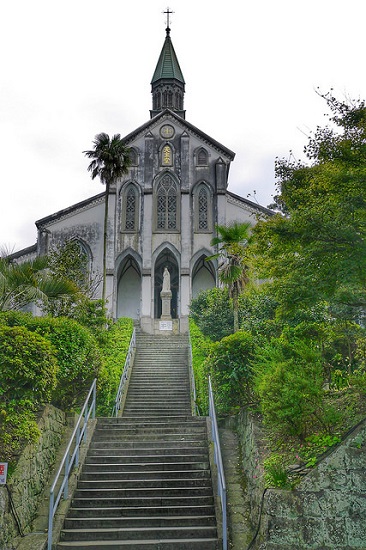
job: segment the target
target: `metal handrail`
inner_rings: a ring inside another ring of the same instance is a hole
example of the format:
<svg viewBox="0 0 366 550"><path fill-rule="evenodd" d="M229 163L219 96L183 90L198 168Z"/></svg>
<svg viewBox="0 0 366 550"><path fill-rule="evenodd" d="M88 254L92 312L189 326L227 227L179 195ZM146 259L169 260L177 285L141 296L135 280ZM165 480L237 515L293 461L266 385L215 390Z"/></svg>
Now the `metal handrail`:
<svg viewBox="0 0 366 550"><path fill-rule="evenodd" d="M221 500L222 518L223 548L223 550L227 550L227 508L226 503L227 499L226 490L226 485L223 465L221 451L218 429L216 417L215 407L211 381L211 377L209 377L209 414L211 421L212 432L211 433L214 446L214 457L217 468L217 480L218 494Z"/></svg>
<svg viewBox="0 0 366 550"><path fill-rule="evenodd" d="M62 495L64 499L68 499L68 483L71 471L74 466L78 466L79 460L79 452L82 442L86 440L87 436L87 428L90 417L95 418L96 398L96 379L94 379L80 414L76 425L74 429L61 463L50 490L49 518L48 523L48 550L51 550L52 546L53 524L54 517ZM64 478L55 497L55 489L63 470L64 472ZM72 453L70 452L74 443L74 447Z"/></svg>
<svg viewBox="0 0 366 550"><path fill-rule="evenodd" d="M196 392L195 379L193 367L193 359L191 339L190 334L189 335L189 368L190 384L191 398L191 402L192 414L195 416L200 416L199 407L198 409L197 400L197 396Z"/></svg>
<svg viewBox="0 0 366 550"><path fill-rule="evenodd" d="M128 377L128 373L131 363L135 347L136 347L136 331L134 327L130 342L129 347L125 361L124 367L117 392L114 406L113 407L112 416L117 417L121 408L121 404L122 400L124 385Z"/></svg>

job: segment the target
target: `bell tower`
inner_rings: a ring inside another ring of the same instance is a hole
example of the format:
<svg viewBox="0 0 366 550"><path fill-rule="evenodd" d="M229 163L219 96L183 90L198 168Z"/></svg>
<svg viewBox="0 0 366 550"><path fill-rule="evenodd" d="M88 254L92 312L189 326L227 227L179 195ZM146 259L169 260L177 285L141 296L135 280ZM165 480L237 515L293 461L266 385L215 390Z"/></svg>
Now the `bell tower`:
<svg viewBox="0 0 366 550"><path fill-rule="evenodd" d="M170 109L183 118L185 118L184 102L185 84L184 78L170 37L169 16L172 12L168 8L166 12L167 16L167 24L165 41L151 82L152 102L152 110L150 111L151 119L165 109Z"/></svg>

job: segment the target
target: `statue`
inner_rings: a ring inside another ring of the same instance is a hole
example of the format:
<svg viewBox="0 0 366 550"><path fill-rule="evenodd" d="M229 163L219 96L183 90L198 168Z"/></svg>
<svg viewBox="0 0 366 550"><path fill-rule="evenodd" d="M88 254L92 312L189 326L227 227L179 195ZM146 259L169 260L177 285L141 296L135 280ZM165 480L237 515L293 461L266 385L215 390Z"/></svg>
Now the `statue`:
<svg viewBox="0 0 366 550"><path fill-rule="evenodd" d="M163 285L162 289L164 292L169 291L170 291L170 275L169 271L167 267L164 268L163 277Z"/></svg>
<svg viewBox="0 0 366 550"><path fill-rule="evenodd" d="M160 295L162 302L162 310L161 319L165 321L167 320L171 320L171 306L172 292L170 288L170 275L169 270L165 266L163 274L163 282L162 289Z"/></svg>

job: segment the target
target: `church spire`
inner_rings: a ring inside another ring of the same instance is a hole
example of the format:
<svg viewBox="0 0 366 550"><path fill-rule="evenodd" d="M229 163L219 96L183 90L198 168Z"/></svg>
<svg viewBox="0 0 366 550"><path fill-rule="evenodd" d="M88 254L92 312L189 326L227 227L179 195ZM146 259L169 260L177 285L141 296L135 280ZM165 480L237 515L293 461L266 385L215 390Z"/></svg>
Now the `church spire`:
<svg viewBox="0 0 366 550"><path fill-rule="evenodd" d="M184 104L185 82L170 36L169 17L172 12L168 8L166 12L167 16L167 22L165 42L161 51L151 83L152 98L153 102L152 110L150 112L152 118L163 110L167 108L175 112L180 116L185 118Z"/></svg>

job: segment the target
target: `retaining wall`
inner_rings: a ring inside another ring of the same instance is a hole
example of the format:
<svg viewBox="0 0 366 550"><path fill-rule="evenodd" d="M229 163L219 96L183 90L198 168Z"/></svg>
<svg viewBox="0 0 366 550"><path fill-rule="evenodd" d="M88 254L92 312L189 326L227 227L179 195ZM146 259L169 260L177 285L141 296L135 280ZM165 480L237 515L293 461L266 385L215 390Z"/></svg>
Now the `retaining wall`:
<svg viewBox="0 0 366 550"><path fill-rule="evenodd" d="M15 470L8 482L9 487L22 530L26 533L30 531L32 523L36 516L38 506L45 486L49 479L52 466L55 461L56 454L60 444L65 426L65 414L51 405L47 405L38 423L41 435L37 443L27 445L21 455ZM12 548L11 541L20 534L10 506L9 497L5 486L0 486L0 550L7 550Z"/></svg>
<svg viewBox="0 0 366 550"><path fill-rule="evenodd" d="M269 489L265 492L259 533L252 548L260 550L300 550L304 549L331 550L341 550L366 549L366 420L354 429L342 443L324 458L311 472L307 474L294 490ZM252 525L257 524L260 514L260 507L264 489L260 457L264 452L259 424L244 411L237 417L237 429L242 451L242 464L246 476L251 503L251 515Z"/></svg>

